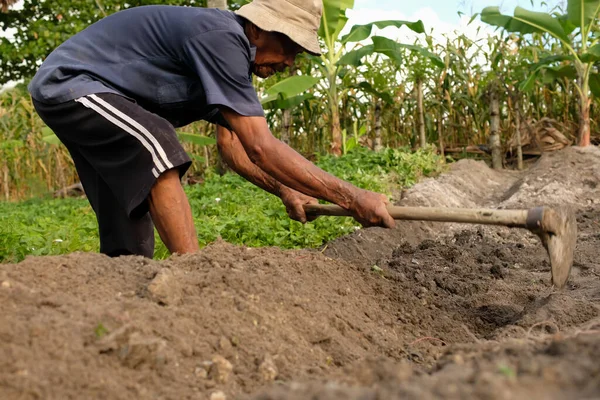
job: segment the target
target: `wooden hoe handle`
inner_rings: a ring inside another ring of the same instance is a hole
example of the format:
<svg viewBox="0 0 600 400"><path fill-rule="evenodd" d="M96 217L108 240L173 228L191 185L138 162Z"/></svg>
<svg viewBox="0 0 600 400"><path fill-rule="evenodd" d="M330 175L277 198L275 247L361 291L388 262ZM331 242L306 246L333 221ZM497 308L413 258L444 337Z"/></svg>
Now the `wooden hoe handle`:
<svg viewBox="0 0 600 400"><path fill-rule="evenodd" d="M388 211L393 218L399 220L412 220L442 222L469 223L474 224L499 225L514 227L520 227L530 229L534 229L539 227L539 222L544 212L544 208L536 208L528 210L505 210L483 209L444 208L428 207L410 207L388 206ZM307 214L313 216L351 216L350 212L336 205L305 205L304 208Z"/></svg>

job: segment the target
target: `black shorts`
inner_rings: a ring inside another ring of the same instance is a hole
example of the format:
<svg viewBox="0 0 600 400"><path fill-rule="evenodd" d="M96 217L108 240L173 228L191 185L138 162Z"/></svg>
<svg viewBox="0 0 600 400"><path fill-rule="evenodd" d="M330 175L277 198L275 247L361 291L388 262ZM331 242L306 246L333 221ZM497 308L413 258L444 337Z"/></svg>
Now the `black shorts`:
<svg viewBox="0 0 600 400"><path fill-rule="evenodd" d="M169 169L177 168L182 177L192 163L178 140L173 126L163 118L146 110L124 97L109 93L89 95L72 101L51 105L33 101L36 110L45 123L50 127L69 150L87 196L98 220L100 239L100 251L111 256L134 254L152 257L154 250L154 228L150 217L147 198L158 176Z"/></svg>

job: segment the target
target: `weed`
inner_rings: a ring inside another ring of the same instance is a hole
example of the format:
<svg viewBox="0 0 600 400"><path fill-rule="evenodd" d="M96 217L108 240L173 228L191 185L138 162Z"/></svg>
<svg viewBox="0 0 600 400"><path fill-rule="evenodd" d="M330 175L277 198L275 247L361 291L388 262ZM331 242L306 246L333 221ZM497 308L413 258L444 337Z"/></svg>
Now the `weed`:
<svg viewBox="0 0 600 400"><path fill-rule="evenodd" d="M374 265L371 267L371 271L376 274L380 276L385 278L385 274L384 270L377 266L378 265Z"/></svg>
<svg viewBox="0 0 600 400"><path fill-rule="evenodd" d="M109 333L108 329L101 323L99 323L94 330L95 335L97 339L100 339Z"/></svg>
<svg viewBox="0 0 600 400"><path fill-rule="evenodd" d="M517 375L515 370L509 366L503 365L499 365L498 368L498 372L508 378L515 378L516 376Z"/></svg>

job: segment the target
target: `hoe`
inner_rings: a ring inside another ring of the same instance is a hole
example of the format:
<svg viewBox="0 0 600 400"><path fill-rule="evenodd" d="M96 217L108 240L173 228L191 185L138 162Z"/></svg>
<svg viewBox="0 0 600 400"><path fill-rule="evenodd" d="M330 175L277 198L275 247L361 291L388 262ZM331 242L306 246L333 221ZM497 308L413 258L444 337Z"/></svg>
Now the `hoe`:
<svg viewBox="0 0 600 400"><path fill-rule="evenodd" d="M399 220L410 220L495 225L527 229L537 235L541 240L549 255L553 285L558 288L563 288L567 282L572 267L574 252L576 244L577 228L575 216L565 209L555 209L544 207L538 207L526 210L463 209L457 208L437 208L388 206L388 211L393 218ZM320 216L352 216L349 212L340 207L332 205L304 205L307 215Z"/></svg>

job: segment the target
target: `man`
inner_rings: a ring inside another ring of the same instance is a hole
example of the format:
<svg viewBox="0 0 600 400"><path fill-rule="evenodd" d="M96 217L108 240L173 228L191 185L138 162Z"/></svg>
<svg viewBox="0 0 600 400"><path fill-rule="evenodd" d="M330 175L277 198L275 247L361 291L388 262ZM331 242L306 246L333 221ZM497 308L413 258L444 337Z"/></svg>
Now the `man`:
<svg viewBox="0 0 600 400"><path fill-rule="evenodd" d="M322 171L272 135L267 125L262 108L252 84L251 73L265 78L292 65L297 54L305 51L316 55L320 52L317 34L322 12L322 0L256 0L234 13L213 9L161 6L138 7L116 13L92 25L63 43L43 63L29 87L37 112L68 148L99 224L101 252L113 256L136 254L152 258L154 250L154 224L170 252L185 253L198 251L198 243L189 203L179 180L190 165L190 160L178 141L174 128L202 119L218 124L218 149L230 167L251 182L281 198L291 218L306 223L303 205L323 199L347 209L363 225L393 227L395 223L386 210L387 201L383 195L359 189Z"/></svg>

